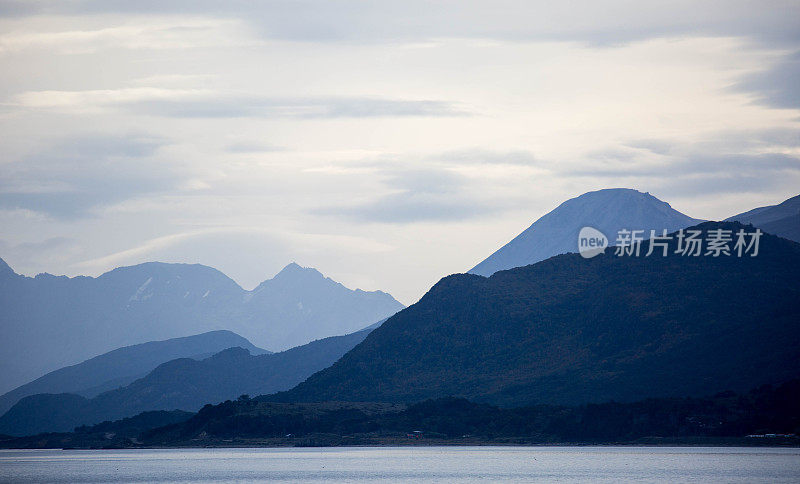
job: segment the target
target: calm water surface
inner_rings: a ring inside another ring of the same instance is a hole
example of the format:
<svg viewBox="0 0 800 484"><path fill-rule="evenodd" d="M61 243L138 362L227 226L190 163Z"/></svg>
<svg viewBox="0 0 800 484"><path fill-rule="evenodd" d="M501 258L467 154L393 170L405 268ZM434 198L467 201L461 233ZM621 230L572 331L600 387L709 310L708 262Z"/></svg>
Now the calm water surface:
<svg viewBox="0 0 800 484"><path fill-rule="evenodd" d="M800 449L756 448L534 447L361 447L355 448L263 449L179 449L90 451L68 450L0 451L0 482L221 482L240 481L365 482L555 482L800 482Z"/></svg>

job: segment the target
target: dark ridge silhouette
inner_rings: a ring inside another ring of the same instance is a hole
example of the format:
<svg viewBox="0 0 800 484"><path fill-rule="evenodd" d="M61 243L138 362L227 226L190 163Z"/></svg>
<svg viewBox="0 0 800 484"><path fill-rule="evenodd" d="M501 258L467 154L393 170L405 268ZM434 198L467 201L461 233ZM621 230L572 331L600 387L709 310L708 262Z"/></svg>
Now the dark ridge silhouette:
<svg viewBox="0 0 800 484"><path fill-rule="evenodd" d="M615 257L613 247L595 258L585 259L577 254L564 254L533 265L496 273L490 278L462 273L443 278L417 303L395 315L333 365L289 391L270 397L275 401L298 402L347 401L412 402L451 395L510 407L539 403L571 405L612 400L627 402L641 399L696 396L724 390L742 391L764 384L786 381L800 374L800 244L765 233L761 238L758 257L675 255L676 239L671 242L668 256L644 257L647 241L640 257ZM711 229L754 230L737 223L707 222L696 227L707 235Z"/></svg>
<svg viewBox="0 0 800 484"><path fill-rule="evenodd" d="M0 432L12 435L29 435L44 432L64 432L80 425L85 425L132 416L144 411L177 409L195 411L208 403L216 403L245 394L255 395L275 392L291 388L315 372L329 366L366 337L372 327L351 334L327 338L279 353L253 355L246 349L238 347L227 349L200 361L189 358L176 359L162 364L146 375L124 387L102 393L90 399L75 394L37 394L23 398L0 418Z"/></svg>
<svg viewBox="0 0 800 484"><path fill-rule="evenodd" d="M40 393L71 393L90 398L106 391L127 385L144 376L162 363L178 358L204 359L224 349L238 346L246 349L255 354L264 354L269 352L254 346L246 339L232 332L220 330L187 337L151 342L120 348L95 357L78 364L56 370L0 396L0 416L7 411L23 397Z"/></svg>

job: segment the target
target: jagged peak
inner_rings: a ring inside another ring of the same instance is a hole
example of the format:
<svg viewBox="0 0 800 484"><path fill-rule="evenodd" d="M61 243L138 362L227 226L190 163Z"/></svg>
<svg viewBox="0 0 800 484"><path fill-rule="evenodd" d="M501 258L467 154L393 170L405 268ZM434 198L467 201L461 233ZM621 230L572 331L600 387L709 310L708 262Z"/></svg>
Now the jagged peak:
<svg viewBox="0 0 800 484"><path fill-rule="evenodd" d="M276 279L289 276L302 275L310 275L318 277L324 278L324 275L316 269L311 267L304 267L293 261L288 264L280 271L276 275L273 279Z"/></svg>

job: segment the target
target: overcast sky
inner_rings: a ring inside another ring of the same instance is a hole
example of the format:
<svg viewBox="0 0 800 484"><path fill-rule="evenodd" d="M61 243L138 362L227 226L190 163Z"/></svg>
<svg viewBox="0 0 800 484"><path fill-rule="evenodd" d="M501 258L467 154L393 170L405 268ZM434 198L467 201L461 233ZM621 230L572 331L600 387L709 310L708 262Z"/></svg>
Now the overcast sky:
<svg viewBox="0 0 800 484"><path fill-rule="evenodd" d="M249 290L291 261L315 268L350 287L385 290L409 305L445 274L466 271L564 200L598 188L627 187L647 191L694 218L717 219L800 194L800 1L651 2L362 1L274 2L225 1L0 1L0 256L18 272L97 275L114 267L147 261L198 262L218 268Z"/></svg>

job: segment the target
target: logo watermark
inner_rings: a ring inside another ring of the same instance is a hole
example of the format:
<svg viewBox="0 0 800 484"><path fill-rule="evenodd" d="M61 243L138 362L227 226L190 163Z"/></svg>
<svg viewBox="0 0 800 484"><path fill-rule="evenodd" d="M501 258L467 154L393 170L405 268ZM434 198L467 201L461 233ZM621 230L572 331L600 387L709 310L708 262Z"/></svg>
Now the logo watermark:
<svg viewBox="0 0 800 484"><path fill-rule="evenodd" d="M578 247L580 255L587 259L603 253L605 248L608 246L608 238L600 231L592 227L584 227L579 231L578 243Z"/></svg>
<svg viewBox="0 0 800 484"><path fill-rule="evenodd" d="M714 257L729 256L743 257L747 256L754 257L758 256L760 239L763 233L759 228L749 232L742 228L737 231L717 228L705 231L696 229L681 229L673 234L668 234L665 228L660 234L653 230L649 230L649 238L645 239L646 230L634 230L622 229L618 231L615 243L614 255L618 256L649 257L655 254L666 258L670 253L690 257L707 256ZM601 231L588 226L581 229L578 239L579 253L585 258L591 258L602 253L608 245L608 239Z"/></svg>

